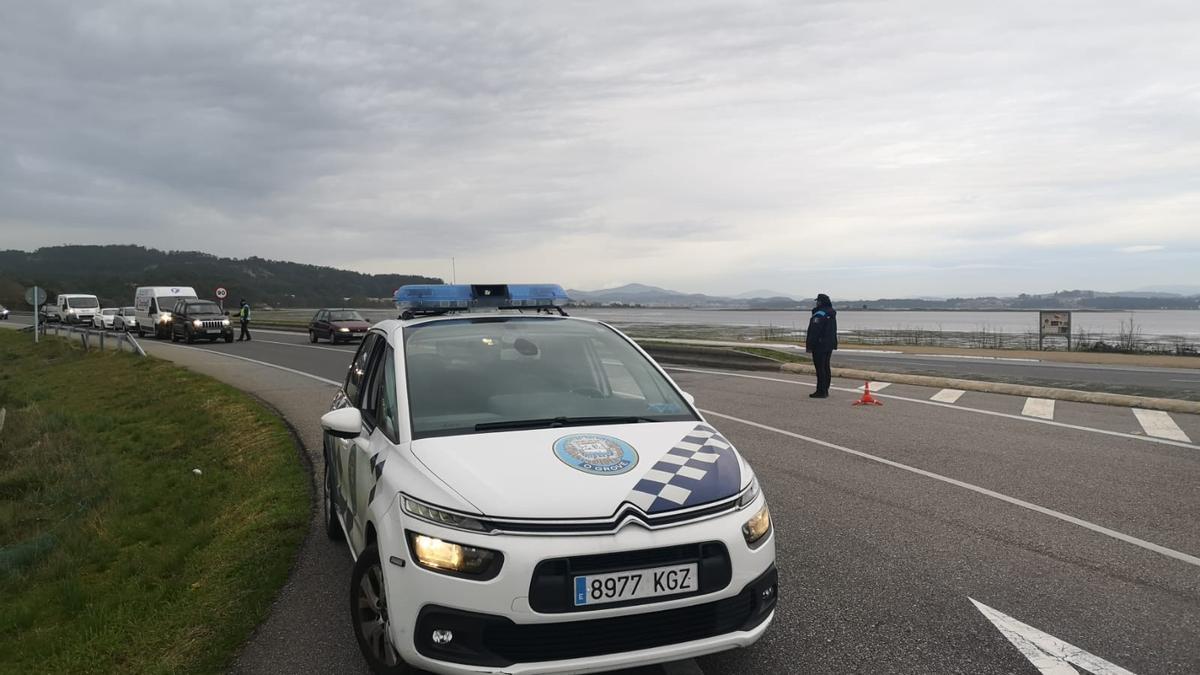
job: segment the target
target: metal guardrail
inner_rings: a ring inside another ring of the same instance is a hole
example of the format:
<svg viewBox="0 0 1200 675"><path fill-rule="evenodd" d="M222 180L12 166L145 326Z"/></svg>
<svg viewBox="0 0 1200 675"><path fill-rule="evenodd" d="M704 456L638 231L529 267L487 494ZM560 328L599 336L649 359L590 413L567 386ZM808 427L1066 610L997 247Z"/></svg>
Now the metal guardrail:
<svg viewBox="0 0 1200 675"><path fill-rule="evenodd" d="M115 348L119 351L123 351L125 343L129 344L130 351L143 357L147 356L135 337L126 331L113 332L81 326L75 326L56 322L39 324L39 330L42 335L48 335L52 331L54 335L61 337L66 333L65 337L69 340L72 334L79 334L82 347L88 351L94 346L102 350L106 348L106 342L110 339L115 341Z"/></svg>

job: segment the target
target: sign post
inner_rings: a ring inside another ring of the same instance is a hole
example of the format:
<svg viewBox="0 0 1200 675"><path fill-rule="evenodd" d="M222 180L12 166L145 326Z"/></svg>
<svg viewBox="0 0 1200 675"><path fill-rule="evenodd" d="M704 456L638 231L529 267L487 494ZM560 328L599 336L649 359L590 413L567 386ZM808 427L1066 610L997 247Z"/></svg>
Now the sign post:
<svg viewBox="0 0 1200 675"><path fill-rule="evenodd" d="M41 308L46 302L47 299L45 289L35 286L26 290L25 297L27 303L33 306L35 344L39 341L39 324Z"/></svg>
<svg viewBox="0 0 1200 675"><path fill-rule="evenodd" d="M1072 323L1071 311L1039 311L1039 350L1044 350L1044 341L1047 336L1054 337L1066 337L1068 352L1072 346L1072 339L1071 335Z"/></svg>
<svg viewBox="0 0 1200 675"><path fill-rule="evenodd" d="M227 290L223 287L217 287L215 290L215 295L219 302L222 312L224 312L223 301L227 296Z"/></svg>

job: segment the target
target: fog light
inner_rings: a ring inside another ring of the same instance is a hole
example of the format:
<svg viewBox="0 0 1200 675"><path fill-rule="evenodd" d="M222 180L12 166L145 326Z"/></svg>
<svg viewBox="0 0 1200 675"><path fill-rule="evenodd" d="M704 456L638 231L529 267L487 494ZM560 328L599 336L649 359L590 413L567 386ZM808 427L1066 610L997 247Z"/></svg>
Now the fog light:
<svg viewBox="0 0 1200 675"><path fill-rule="evenodd" d="M453 635L452 631L439 629L432 632L432 642L436 645L445 645L449 643L453 640Z"/></svg>

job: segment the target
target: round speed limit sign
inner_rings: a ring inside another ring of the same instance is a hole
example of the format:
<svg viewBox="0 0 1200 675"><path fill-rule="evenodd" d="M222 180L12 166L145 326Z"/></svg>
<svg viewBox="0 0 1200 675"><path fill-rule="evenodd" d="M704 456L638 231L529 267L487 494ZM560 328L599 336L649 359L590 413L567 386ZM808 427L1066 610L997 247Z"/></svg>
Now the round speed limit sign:
<svg viewBox="0 0 1200 675"><path fill-rule="evenodd" d="M223 287L219 287L215 290L215 294L218 299L225 299L227 296L227 290Z"/></svg>

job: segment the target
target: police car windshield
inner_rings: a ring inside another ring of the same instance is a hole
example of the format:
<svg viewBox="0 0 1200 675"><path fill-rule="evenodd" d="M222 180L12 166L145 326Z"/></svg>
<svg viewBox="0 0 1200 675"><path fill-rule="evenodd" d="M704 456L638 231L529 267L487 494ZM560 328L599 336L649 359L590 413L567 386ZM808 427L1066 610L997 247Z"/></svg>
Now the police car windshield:
<svg viewBox="0 0 1200 675"><path fill-rule="evenodd" d="M695 415L671 385L644 356L612 329L591 322L501 315L492 317L448 320L415 325L404 329L407 387L414 439L517 428L558 425L580 419L594 424L696 420Z"/></svg>
<svg viewBox="0 0 1200 675"><path fill-rule="evenodd" d="M331 311L329 315L329 321L366 321L357 311L349 310L338 310L336 311Z"/></svg>
<svg viewBox="0 0 1200 675"><path fill-rule="evenodd" d="M98 308L99 304L96 298L90 297L81 297L77 298L67 298L68 307L85 309L90 308Z"/></svg>

